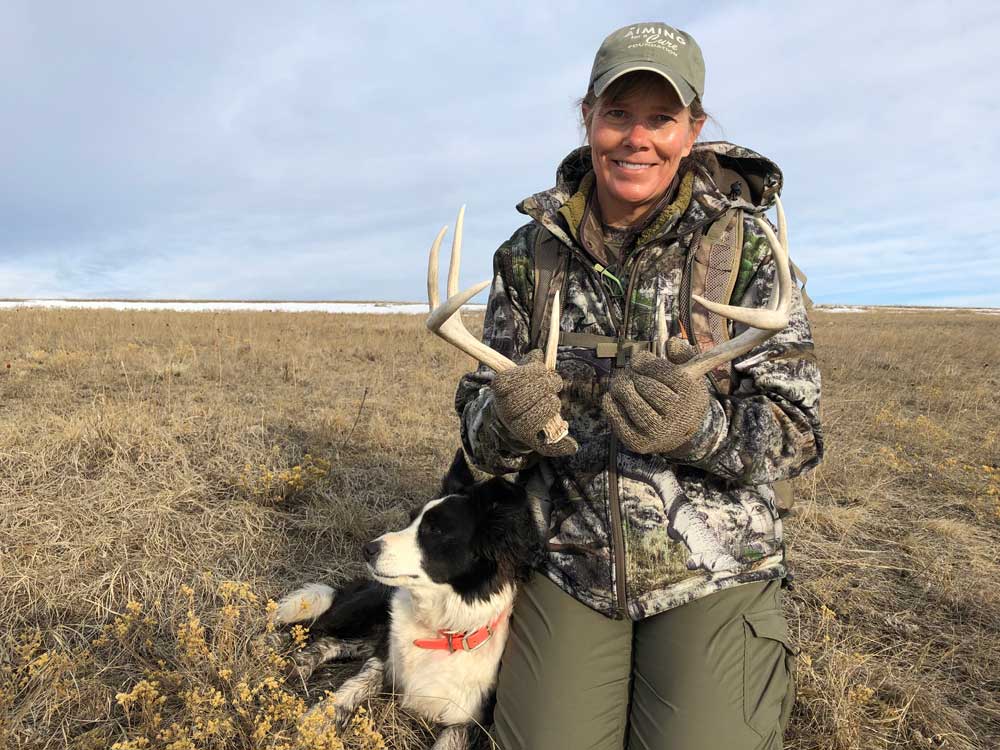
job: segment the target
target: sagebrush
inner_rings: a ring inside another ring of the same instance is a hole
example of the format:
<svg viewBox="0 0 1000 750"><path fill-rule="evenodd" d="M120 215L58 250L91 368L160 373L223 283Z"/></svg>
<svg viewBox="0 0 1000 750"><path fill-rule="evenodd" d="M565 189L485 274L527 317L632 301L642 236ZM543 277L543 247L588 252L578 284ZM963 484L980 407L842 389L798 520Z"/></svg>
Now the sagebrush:
<svg viewBox="0 0 1000 750"><path fill-rule="evenodd" d="M0 744L13 748L402 748L427 748L434 734L384 700L373 702L342 737L297 724L298 717L345 673L334 668L310 687L288 679L284 653L268 644L268 601L309 579L333 582L361 572L359 546L405 519L408 509L432 496L458 442L453 388L471 361L425 331L417 317L271 313L176 313L13 309L0 312ZM785 523L795 581L786 601L794 638L802 650L798 672L799 692L787 748L993 748L1000 745L1000 555L996 541L1000 527L1000 317L977 313L903 311L836 315L817 311L812 316L823 375L827 459L815 473L796 482L797 503Z"/></svg>

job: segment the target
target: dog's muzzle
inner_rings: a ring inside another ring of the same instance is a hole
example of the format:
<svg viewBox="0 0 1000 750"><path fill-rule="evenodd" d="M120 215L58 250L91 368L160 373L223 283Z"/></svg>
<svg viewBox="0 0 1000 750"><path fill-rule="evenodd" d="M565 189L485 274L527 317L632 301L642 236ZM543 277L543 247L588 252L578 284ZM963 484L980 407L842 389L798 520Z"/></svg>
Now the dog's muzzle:
<svg viewBox="0 0 1000 750"><path fill-rule="evenodd" d="M368 564L373 564L380 554L383 547L383 542L379 540L374 540L363 545L362 550L363 557Z"/></svg>

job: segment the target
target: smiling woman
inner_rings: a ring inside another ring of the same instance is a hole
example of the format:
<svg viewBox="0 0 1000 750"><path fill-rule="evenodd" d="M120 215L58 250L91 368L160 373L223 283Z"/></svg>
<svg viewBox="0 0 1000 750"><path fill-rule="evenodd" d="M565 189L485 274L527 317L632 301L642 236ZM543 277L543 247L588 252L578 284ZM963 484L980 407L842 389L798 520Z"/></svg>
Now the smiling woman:
<svg viewBox="0 0 1000 750"><path fill-rule="evenodd" d="M491 474L514 473L536 503L534 516L548 548L537 573L518 595L499 679L495 717L497 741L506 750L714 748L769 750L780 748L793 700L793 655L782 610L781 581L786 576L785 549L771 483L798 475L820 461L819 383L808 319L785 265L783 216L779 205L780 242L760 216L777 201L783 178L775 163L748 149L728 143L698 143L703 123L704 61L691 35L659 22L622 27L607 37L597 54L581 109L589 144L570 153L558 168L556 187L527 198L517 208L532 219L497 250L482 341L517 365L496 373L485 365L461 380L456 398L465 450L476 465ZM783 312L768 341L698 305L704 296L715 302ZM546 336L559 336L554 374L542 362ZM545 426L560 418L568 424L569 436L545 441ZM693 366L704 355L720 363L707 375Z"/></svg>
<svg viewBox="0 0 1000 750"><path fill-rule="evenodd" d="M681 160L689 155L706 119L701 107L686 107L675 89L661 75L648 71L639 71L614 80L595 102L582 101L582 111L590 145L596 180L597 200L605 224L612 226L628 226L640 220L666 192L677 173Z"/></svg>

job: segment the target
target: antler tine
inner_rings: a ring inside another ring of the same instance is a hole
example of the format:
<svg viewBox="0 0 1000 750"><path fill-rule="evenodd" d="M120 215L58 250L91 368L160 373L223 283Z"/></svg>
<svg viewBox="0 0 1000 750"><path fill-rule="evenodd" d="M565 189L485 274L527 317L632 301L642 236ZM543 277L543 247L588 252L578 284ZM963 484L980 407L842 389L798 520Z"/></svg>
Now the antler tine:
<svg viewBox="0 0 1000 750"><path fill-rule="evenodd" d="M475 285L450 297L437 307L432 310L426 321L427 328L434 332L438 332L447 321L460 312L460 308L491 284L491 280L486 280ZM466 331L471 338L473 335Z"/></svg>
<svg viewBox="0 0 1000 750"><path fill-rule="evenodd" d="M786 216L779 198L776 198L776 206L778 225L778 239L781 245L785 250L787 256L789 246Z"/></svg>
<svg viewBox="0 0 1000 750"><path fill-rule="evenodd" d="M463 204L460 208L456 219L455 232L453 238L451 255L446 289L449 297L454 296L458 291L459 272L460 266L462 241L464 225L464 215L466 206Z"/></svg>
<svg viewBox="0 0 1000 750"><path fill-rule="evenodd" d="M438 291L438 259L441 242L447 230L447 226L440 231L431 247L428 266L428 297L430 313L426 322L428 329L464 352L498 372L515 367L515 363L481 342L467 330L461 320L460 307L491 284L489 279L463 292L458 292L458 283L464 210L464 205L458 215L449 268L448 283L448 297L442 305Z"/></svg>
<svg viewBox="0 0 1000 750"><path fill-rule="evenodd" d="M440 245L448 228L446 224L439 232L431 247L428 268L428 278L427 282L429 306L432 313L439 306L440 302L438 291L438 260Z"/></svg>
<svg viewBox="0 0 1000 750"><path fill-rule="evenodd" d="M554 295L550 315L550 321L548 335L544 355L544 364L547 369L554 370L556 363L559 340L560 328L560 321L559 316L561 308L560 301L560 293L557 288Z"/></svg>
<svg viewBox="0 0 1000 750"><path fill-rule="evenodd" d="M457 218L452 247L447 284L448 298L441 304L438 292L438 260L440 245L448 227L440 231L431 247L428 266L428 297L430 313L426 321L427 328L454 346L497 372L511 369L517 366L513 361L486 345L469 332L462 323L460 310L463 305L493 283L489 279L463 291L458 291L458 285L465 205L461 207ZM545 361L547 368L554 369L559 333L558 304L558 292L551 316L549 340L546 347ZM543 429L545 440L548 444L556 443L568 434L568 424L557 414Z"/></svg>
<svg viewBox="0 0 1000 750"><path fill-rule="evenodd" d="M751 327L737 337L695 357L681 366L692 375L704 375L722 364L738 357L769 338L788 325L792 293L792 283L789 265L787 239L787 225L780 199L776 199L779 232L782 236L780 241L766 221L758 217L754 218L770 244L777 269L778 289L773 291L767 308L751 309L715 303L696 295L691 297L709 310L738 322L744 323Z"/></svg>
<svg viewBox="0 0 1000 750"><path fill-rule="evenodd" d="M656 328L656 339L653 353L658 357L666 357L667 353L668 327L667 328L665 297L661 295L657 309Z"/></svg>

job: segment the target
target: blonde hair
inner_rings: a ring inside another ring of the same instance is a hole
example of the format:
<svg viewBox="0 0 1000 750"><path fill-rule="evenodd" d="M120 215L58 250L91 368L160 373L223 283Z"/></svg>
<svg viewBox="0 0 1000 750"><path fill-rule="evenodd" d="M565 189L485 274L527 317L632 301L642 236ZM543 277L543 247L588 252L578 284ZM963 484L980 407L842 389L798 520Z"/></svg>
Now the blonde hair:
<svg viewBox="0 0 1000 750"><path fill-rule="evenodd" d="M596 97L592 89L577 103L582 110L584 105L588 107L587 113L582 115L582 123L588 136L595 112L604 104L623 100L634 95L644 96L656 93L665 88L676 95L674 88L663 76L651 71L637 71L622 76L610 83L600 97ZM688 114L691 124L707 119L711 116L704 110L700 98L696 96L685 110Z"/></svg>

